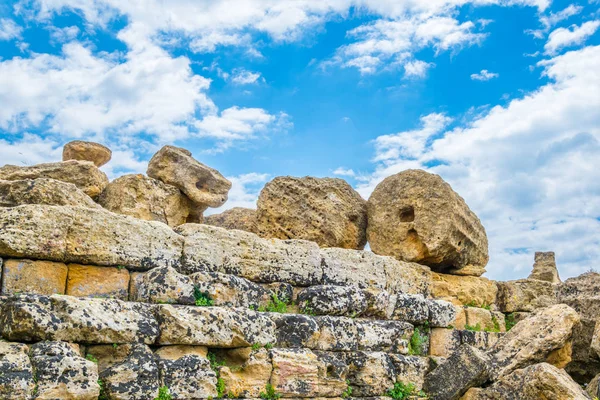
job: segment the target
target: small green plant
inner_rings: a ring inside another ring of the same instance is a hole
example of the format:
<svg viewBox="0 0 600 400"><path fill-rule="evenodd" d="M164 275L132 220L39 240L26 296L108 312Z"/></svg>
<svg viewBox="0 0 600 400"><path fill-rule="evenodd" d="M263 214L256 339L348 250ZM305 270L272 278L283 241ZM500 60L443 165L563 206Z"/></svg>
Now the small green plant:
<svg viewBox="0 0 600 400"><path fill-rule="evenodd" d="M116 343L113 343L112 345L114 350L115 348L115 351L118 347L118 344Z"/></svg>
<svg viewBox="0 0 600 400"><path fill-rule="evenodd" d="M260 392L260 398L266 400L275 400L280 399L282 395L276 392L273 386L269 383L268 382L265 388L265 392Z"/></svg>
<svg viewBox="0 0 600 400"><path fill-rule="evenodd" d="M387 396L397 400L403 400L413 396L417 396L421 398L426 398L425 394L422 390L417 392L415 385L412 383L405 384L401 382L396 382L393 387L389 389L386 393Z"/></svg>
<svg viewBox="0 0 600 400"><path fill-rule="evenodd" d="M226 386L225 388L225 383L224 379L218 377L216 386L217 394L217 398L223 398L225 394Z"/></svg>
<svg viewBox="0 0 600 400"><path fill-rule="evenodd" d="M479 307L478 303L477 303L473 300L463 305L466 307Z"/></svg>
<svg viewBox="0 0 600 400"><path fill-rule="evenodd" d="M309 306L309 302L308 301L304 301L302 305L300 307L300 312L303 314L311 316L316 316L316 312Z"/></svg>
<svg viewBox="0 0 600 400"><path fill-rule="evenodd" d="M491 311L491 305L486 303L485 303L480 307L489 311Z"/></svg>
<svg viewBox="0 0 600 400"><path fill-rule="evenodd" d="M506 315L505 320L506 330L507 332L515 326L516 324L514 313L511 313Z"/></svg>
<svg viewBox="0 0 600 400"><path fill-rule="evenodd" d="M102 379L98 379L98 381L97 382L100 388L100 392L99 395L98 400L109 400L109 397L106 391L106 388L105 383Z"/></svg>
<svg viewBox="0 0 600 400"><path fill-rule="evenodd" d="M117 268L118 270L122 270L127 268L126 267L122 265L118 265Z"/></svg>
<svg viewBox="0 0 600 400"><path fill-rule="evenodd" d="M418 327L415 327L413 334L409 340L408 347L409 355L423 355L424 351L424 346L428 339L427 335L422 335Z"/></svg>
<svg viewBox="0 0 600 400"><path fill-rule="evenodd" d="M172 400L172 396L171 396L169 388L167 386L163 386L159 388L158 398L157 396L154 400Z"/></svg>
<svg viewBox="0 0 600 400"><path fill-rule="evenodd" d="M494 314L492 314L492 318L493 328L487 328L486 326L485 331L488 332L492 332L497 333L501 331L500 324L497 318Z"/></svg>
<svg viewBox="0 0 600 400"><path fill-rule="evenodd" d="M267 350L269 350L273 348L273 344L272 343L268 343L264 345L264 348Z"/></svg>
<svg viewBox="0 0 600 400"><path fill-rule="evenodd" d="M478 323L477 324L473 326L466 324L465 326L465 330L473 331L478 332L482 331L481 325L482 324Z"/></svg>
<svg viewBox="0 0 600 400"><path fill-rule="evenodd" d="M347 387L346 390L342 393L341 397L344 398L348 398L352 396L353 389L352 388L350 385L350 381L348 380L346 380Z"/></svg>
<svg viewBox="0 0 600 400"><path fill-rule="evenodd" d="M210 366L213 371L218 374L219 370L220 367L225 365L225 361L218 361L217 358L216 354L212 352L208 352L207 355L207 359L209 360Z"/></svg>
<svg viewBox="0 0 600 400"><path fill-rule="evenodd" d="M86 359L89 361L91 361L95 363L98 363L98 359L94 356L92 354L88 353L86 356Z"/></svg>
<svg viewBox="0 0 600 400"><path fill-rule="evenodd" d="M258 350L262 347L260 343L254 343L251 347L253 351L257 351Z"/></svg>
<svg viewBox="0 0 600 400"><path fill-rule="evenodd" d="M265 312L286 313L287 311L288 300L285 298L279 299L278 294L273 294L270 302L265 306L258 307L258 311Z"/></svg>
<svg viewBox="0 0 600 400"><path fill-rule="evenodd" d="M210 297L208 292L203 292L196 286L194 286L194 291L195 305L198 306L213 306L214 302Z"/></svg>

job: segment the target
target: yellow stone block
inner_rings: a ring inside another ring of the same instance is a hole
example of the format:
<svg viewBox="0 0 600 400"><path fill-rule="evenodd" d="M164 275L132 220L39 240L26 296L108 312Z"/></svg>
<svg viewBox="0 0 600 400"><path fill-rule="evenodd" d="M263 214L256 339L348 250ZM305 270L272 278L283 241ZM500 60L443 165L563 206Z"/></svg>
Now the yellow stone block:
<svg viewBox="0 0 600 400"><path fill-rule="evenodd" d="M130 276L128 270L111 267L103 267L74 264L69 264L66 294L79 297L94 297L115 298L127 301Z"/></svg>
<svg viewBox="0 0 600 400"><path fill-rule="evenodd" d="M57 294L64 294L68 268L64 263L45 261L38 261L22 259L10 259L5 260L2 275L2 294L6 295L18 293L26 293L46 295Z"/></svg>

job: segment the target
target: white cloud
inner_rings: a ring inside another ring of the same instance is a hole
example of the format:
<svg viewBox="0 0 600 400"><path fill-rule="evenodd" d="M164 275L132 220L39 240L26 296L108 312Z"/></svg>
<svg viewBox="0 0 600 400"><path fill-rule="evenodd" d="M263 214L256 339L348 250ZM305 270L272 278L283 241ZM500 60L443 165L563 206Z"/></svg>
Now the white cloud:
<svg viewBox="0 0 600 400"><path fill-rule="evenodd" d="M19 137L11 137L6 134L5 139L0 139L0 158L2 165L7 164L22 166L28 166L37 164L57 161L62 160L62 147L59 141L52 138L43 138L38 135L26 133ZM8 140L10 137L12 140Z"/></svg>
<svg viewBox="0 0 600 400"><path fill-rule="evenodd" d="M0 41L6 41L14 39L18 39L21 37L22 29L19 25L16 24L13 20L5 18L0 18Z"/></svg>
<svg viewBox="0 0 600 400"><path fill-rule="evenodd" d="M261 73L249 71L242 68L233 70L231 76L231 81L237 84L244 85L257 83L261 78Z"/></svg>
<svg viewBox="0 0 600 400"><path fill-rule="evenodd" d="M375 186L385 177L408 168L422 168L439 174L450 183L482 220L489 236L491 256L487 274L496 280L527 276L531 268L534 250L555 250L562 277L573 276L593 267L600 257L600 204L600 170L598 160L600 152L600 77L600 46L590 46L539 63L551 82L503 106L497 106L450 131L444 131L444 116L436 114L422 118L422 128L394 135L386 135L376 139L376 171L358 186L359 192L367 199Z"/></svg>
<svg viewBox="0 0 600 400"><path fill-rule="evenodd" d="M498 77L500 75L497 73L492 73L485 69L484 69L479 72L480 73L475 73L470 76L472 80L485 81L487 81Z"/></svg>
<svg viewBox="0 0 600 400"><path fill-rule="evenodd" d="M569 28L558 28L550 33L548 40L544 47L545 54L554 55L564 48L583 44L591 35L593 35L600 26L600 20L593 21L584 22L581 26L574 25Z"/></svg>
<svg viewBox="0 0 600 400"><path fill-rule="evenodd" d="M236 176L230 176L226 178L232 182L232 187L229 193L229 199L222 207L214 209L210 208L205 211L205 215L210 215L219 213L235 207L241 207L255 209L256 207L256 203L260 191L269 178L269 174L255 173L249 173Z"/></svg>
<svg viewBox="0 0 600 400"><path fill-rule="evenodd" d="M47 28L50 32L51 39L60 43L68 42L73 40L80 34L80 29L76 26L71 26L60 28L55 27L51 26Z"/></svg>
<svg viewBox="0 0 600 400"><path fill-rule="evenodd" d="M335 175L342 176L353 177L356 175L354 171L351 169L346 169L342 167L339 167L333 171L334 176Z"/></svg>
<svg viewBox="0 0 600 400"><path fill-rule="evenodd" d="M426 76L428 70L435 64L426 62L419 60L413 60L415 61L410 61L404 64L405 73L405 77L409 77L422 78Z"/></svg>
<svg viewBox="0 0 600 400"><path fill-rule="evenodd" d="M537 30L529 29L524 32L530 34L537 39L541 39L545 37L549 30L554 26L560 22L580 13L584 7L577 5L572 4L564 9L556 13L551 12L546 15L541 15L539 20L543 27L542 29L535 29Z"/></svg>

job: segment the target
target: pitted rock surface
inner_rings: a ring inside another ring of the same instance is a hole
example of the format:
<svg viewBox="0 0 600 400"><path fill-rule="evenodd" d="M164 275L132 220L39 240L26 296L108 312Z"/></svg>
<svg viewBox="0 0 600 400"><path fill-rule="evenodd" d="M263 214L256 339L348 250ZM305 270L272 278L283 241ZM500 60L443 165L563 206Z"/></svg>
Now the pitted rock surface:
<svg viewBox="0 0 600 400"><path fill-rule="evenodd" d="M19 343L13 343L0 341L0 398L8 400L20 400L30 398L34 390L35 385L32 366L28 355L29 349L27 345Z"/></svg>
<svg viewBox="0 0 600 400"><path fill-rule="evenodd" d="M522 311L530 312L540 308L546 307L557 304L557 300L555 290L555 285L549 282L532 279L522 279L513 281L497 282L498 290L497 303L501 311L509 313L513 312Z"/></svg>
<svg viewBox="0 0 600 400"><path fill-rule="evenodd" d="M488 243L485 231L478 218L469 208L461 197L444 181L439 176L420 170L407 170L386 178L375 189L368 200L368 216L369 222L367 234L372 251L377 254L392 256L400 260L416 262L430 266L433 270L440 271L463 268L469 266L485 267L488 261Z"/></svg>
<svg viewBox="0 0 600 400"><path fill-rule="evenodd" d="M232 183L222 176L218 171L200 163L192 157L190 152L184 149L171 146L165 146L153 156L149 163L147 172L148 176L178 188L195 204L200 207L219 207L227 201L229 191Z"/></svg>
<svg viewBox="0 0 600 400"><path fill-rule="evenodd" d="M187 197L177 188L152 178L139 174L133 174L120 177L110 182L98 200L100 205L110 211L144 220L161 222L170 226L177 226L186 222L192 206Z"/></svg>
<svg viewBox="0 0 600 400"><path fill-rule="evenodd" d="M0 180L0 207L14 207L19 205L32 204L78 206L98 209L101 207L92 200L93 199L73 184L54 179L44 178L37 179L15 180L14 181L4 180Z"/></svg>
<svg viewBox="0 0 600 400"><path fill-rule="evenodd" d="M202 399L217 396L216 383L217 385L217 377L214 371L211 369L209 360L198 355L189 354L175 360L158 358L158 366L161 386L165 386L169 388L170 393L174 399Z"/></svg>
<svg viewBox="0 0 600 400"><path fill-rule="evenodd" d="M265 185L258 198L256 215L258 232L261 237L284 239L300 239L314 241L322 247L338 247L350 249L363 249L366 243L367 212L366 202L346 181L336 178L315 178L311 177L297 178L289 177L278 177Z"/></svg>
<svg viewBox="0 0 600 400"><path fill-rule="evenodd" d="M298 294L297 301L301 308L308 310L318 315L359 316L366 311L367 307L366 297L361 290L354 286L317 285L301 290Z"/></svg>
<svg viewBox="0 0 600 400"><path fill-rule="evenodd" d="M241 230L253 233L257 233L256 210L242 207L234 207L219 214L215 214L205 217L203 223L209 225L221 227L227 229L234 229Z"/></svg>
<svg viewBox="0 0 600 400"><path fill-rule="evenodd" d="M31 166L23 166L5 165L0 168L0 180L17 181L28 180L42 178L47 178L74 184L76 186L89 196L95 198L100 194L109 183L106 175L95 166L92 162L71 160L63 162L42 164Z"/></svg>
<svg viewBox="0 0 600 400"><path fill-rule="evenodd" d="M535 260L532 272L528 279L535 279L549 282L555 284L557 284L561 282L555 260L555 252L535 252Z"/></svg>
<svg viewBox="0 0 600 400"><path fill-rule="evenodd" d="M76 140L78 141L72 141L66 144L63 149L62 159L65 161L71 160L88 161L93 162L97 167L101 167L110 161L113 152L108 148L98 143L82 141Z"/></svg>
<svg viewBox="0 0 600 400"><path fill-rule="evenodd" d="M224 381L227 393L238 398L259 398L261 392L264 392L266 386L270 380L273 368L267 349L238 348L238 349L229 350L225 352L225 360L226 366L221 367L219 371L219 377Z"/></svg>

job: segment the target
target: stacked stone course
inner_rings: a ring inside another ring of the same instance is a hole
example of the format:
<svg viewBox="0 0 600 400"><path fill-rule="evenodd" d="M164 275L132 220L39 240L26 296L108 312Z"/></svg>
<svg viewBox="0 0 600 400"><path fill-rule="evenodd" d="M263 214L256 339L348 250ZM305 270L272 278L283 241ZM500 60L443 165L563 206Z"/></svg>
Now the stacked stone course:
<svg viewBox="0 0 600 400"><path fill-rule="evenodd" d="M497 283L482 277L487 259L487 238L479 221L457 194L439 177L420 171L405 171L378 188L376 197L366 202L343 181L311 178L280 178L262 196L258 212L240 209L199 223L206 208L224 204L231 184L216 171L194 160L187 150L166 146L152 159L147 176L130 175L111 182L96 168L110 160L110 150L92 143L76 142L65 147L64 162L23 168L0 167L0 399L129 399L152 400L162 395L174 399L245 398L403 398L456 399L543 398L549 391L561 399L588 399L598 389L597 378L589 384L587 395L563 369L585 384L596 374L600 349L600 323L596 325L598 274L560 282L552 253L537 253L534 272L529 279ZM377 253L361 250L367 234L377 241ZM377 224L369 226L367 214L377 216ZM443 230L430 226L436 217ZM335 208L345 211L333 216Z"/></svg>

